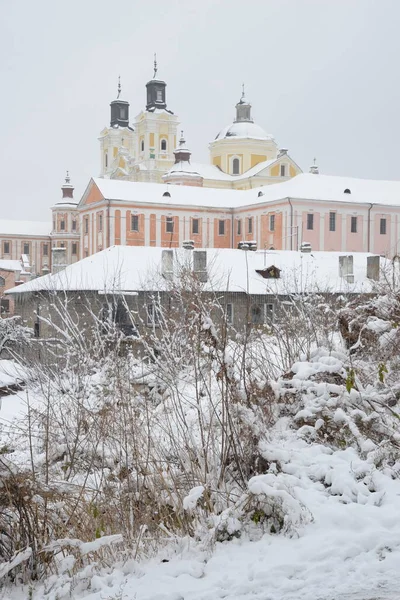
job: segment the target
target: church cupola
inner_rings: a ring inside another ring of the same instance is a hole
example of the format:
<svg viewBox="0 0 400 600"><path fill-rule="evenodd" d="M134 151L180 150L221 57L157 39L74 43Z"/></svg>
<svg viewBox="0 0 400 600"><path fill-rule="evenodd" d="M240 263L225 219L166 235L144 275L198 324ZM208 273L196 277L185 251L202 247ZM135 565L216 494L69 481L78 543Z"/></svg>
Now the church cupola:
<svg viewBox="0 0 400 600"><path fill-rule="evenodd" d="M189 149L187 148L185 139L184 138L183 131L181 131L181 135L178 146L174 151L175 160L175 164L182 162L186 162L190 163L191 153Z"/></svg>
<svg viewBox="0 0 400 600"><path fill-rule="evenodd" d="M235 122L253 122L251 115L251 104L247 101L245 97L244 84L242 86L242 95L240 100L236 106L236 117Z"/></svg>
<svg viewBox="0 0 400 600"><path fill-rule="evenodd" d="M110 103L111 110L111 114L110 127L129 127L129 103L120 99L121 91L121 87L120 78L119 76L117 99Z"/></svg>
<svg viewBox="0 0 400 600"><path fill-rule="evenodd" d="M73 199L73 195L74 187L71 185L70 180L69 172L67 170L66 174L65 183L62 187L62 196L63 200L68 198Z"/></svg>
<svg viewBox="0 0 400 600"><path fill-rule="evenodd" d="M154 61L154 71L153 78L146 85L147 92L147 96L146 111L153 111L156 109L166 109L166 82L161 80L157 79L157 66L156 55Z"/></svg>

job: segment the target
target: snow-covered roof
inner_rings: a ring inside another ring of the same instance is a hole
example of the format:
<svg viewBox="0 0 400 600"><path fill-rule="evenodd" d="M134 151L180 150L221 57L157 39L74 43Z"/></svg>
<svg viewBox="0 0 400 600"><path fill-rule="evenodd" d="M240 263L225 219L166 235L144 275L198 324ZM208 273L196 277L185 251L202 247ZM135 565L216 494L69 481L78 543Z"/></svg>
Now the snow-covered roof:
<svg viewBox="0 0 400 600"><path fill-rule="evenodd" d="M283 182L246 190L241 190L183 186L168 186L171 197L164 197L165 186L155 183L131 182L97 178L93 180L105 199L128 202L193 206L228 209L260 204L282 200L286 198L315 201L369 203L393 206L400 206L400 181L392 181L370 180L303 173ZM215 167L211 165L202 165L192 163L193 172L212 180L214 172L219 171L220 175L230 180L234 178L221 172ZM267 165L258 164L254 169L262 170ZM352 193L344 193L348 189ZM202 167L207 167L208 172ZM258 196L261 191L262 195Z"/></svg>
<svg viewBox="0 0 400 600"><path fill-rule="evenodd" d="M9 235L32 236L49 236L52 227L50 222L27 221L17 220L8 220L0 219L0 235Z"/></svg>
<svg viewBox="0 0 400 600"><path fill-rule="evenodd" d="M0 262L0 270L15 271L22 271L23 269L21 262L19 260L15 260L1 259Z"/></svg>
<svg viewBox="0 0 400 600"><path fill-rule="evenodd" d="M274 139L272 135L265 132L261 127L254 123L250 121L243 121L241 122L235 122L223 128L217 135L215 139L238 138L246 138L262 140L272 140Z"/></svg>
<svg viewBox="0 0 400 600"><path fill-rule="evenodd" d="M373 291L373 282L366 278L368 253L353 253L354 275L354 283L350 283L344 278L339 276L339 256L349 256L350 253L324 252L301 253L296 251L247 251L231 249L206 249L208 281L205 287L210 290L221 292L247 292L251 294L284 294L317 290L334 293L367 292ZM162 255L164 248L155 247L113 246L69 266L59 273L46 275L14 288L6 293L22 293L40 291L74 291L127 292L146 290L162 290L167 283L161 276ZM180 248L174 251L174 263L178 275L180 266L192 263L193 251ZM271 266L277 267L281 272L280 279L265 279L257 271ZM381 273L392 264L388 260L381 258Z"/></svg>

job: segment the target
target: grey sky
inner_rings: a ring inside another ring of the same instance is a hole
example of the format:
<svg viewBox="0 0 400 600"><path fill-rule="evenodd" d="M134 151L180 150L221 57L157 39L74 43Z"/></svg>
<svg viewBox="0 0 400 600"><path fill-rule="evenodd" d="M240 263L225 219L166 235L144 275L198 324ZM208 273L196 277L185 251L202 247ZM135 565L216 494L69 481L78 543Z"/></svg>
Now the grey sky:
<svg viewBox="0 0 400 600"><path fill-rule="evenodd" d="M383 179L400 179L400 164L398 155L400 90L399 77L400 38L398 31L400 4L398 0L155 0L148 2L129 0L71 0L67 2L44 0L0 0L0 70L1 78L0 113L2 117L0 169L1 181L0 218L50 219L49 207L60 199L60 189L67 167L70 171L78 200L91 177L99 174L98 132L109 123L109 102L115 98L118 74L122 75L123 97L131 103L131 122L145 104L145 84L152 76L153 52L157 52L160 77L167 81L167 106L177 114L195 161L208 161L208 144L221 128L233 120L235 104L240 96L242 80L246 85L246 95L252 103L254 120L275 136L279 145L286 148L305 172L316 155L321 173Z"/></svg>

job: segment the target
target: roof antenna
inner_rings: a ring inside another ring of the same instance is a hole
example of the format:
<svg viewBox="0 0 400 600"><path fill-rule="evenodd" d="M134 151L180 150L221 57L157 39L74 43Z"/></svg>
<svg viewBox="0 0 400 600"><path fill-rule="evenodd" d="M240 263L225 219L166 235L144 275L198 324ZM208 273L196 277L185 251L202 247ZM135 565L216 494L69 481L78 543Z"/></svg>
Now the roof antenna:
<svg viewBox="0 0 400 600"><path fill-rule="evenodd" d="M118 90L117 99L119 99L121 92L121 88L120 75L118 78Z"/></svg>
<svg viewBox="0 0 400 600"><path fill-rule="evenodd" d="M156 52L154 55L154 70L153 79L155 79L157 74L157 65Z"/></svg>
<svg viewBox="0 0 400 600"><path fill-rule="evenodd" d="M245 85L246 84L242 83L242 94L241 99L243 100L245 96Z"/></svg>
<svg viewBox="0 0 400 600"><path fill-rule="evenodd" d="M70 183L70 179L69 172L67 169L66 173L66 177L65 180L66 184L69 184Z"/></svg>

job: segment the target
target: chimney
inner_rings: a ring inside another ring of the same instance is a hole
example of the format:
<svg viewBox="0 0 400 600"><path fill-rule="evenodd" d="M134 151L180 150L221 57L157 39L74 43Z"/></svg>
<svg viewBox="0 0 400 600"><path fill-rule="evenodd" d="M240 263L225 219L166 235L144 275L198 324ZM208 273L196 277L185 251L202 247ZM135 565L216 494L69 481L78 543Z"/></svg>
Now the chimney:
<svg viewBox="0 0 400 600"><path fill-rule="evenodd" d="M368 256L367 259L367 278L375 281L379 281L380 275L380 256Z"/></svg>
<svg viewBox="0 0 400 600"><path fill-rule="evenodd" d="M311 253L312 249L312 247L310 243L308 242L302 242L300 247L300 251L303 253Z"/></svg>
<svg viewBox="0 0 400 600"><path fill-rule="evenodd" d="M288 151L288 149L286 148L281 148L279 151L277 159L278 158L279 158L285 155L287 155Z"/></svg>
<svg viewBox="0 0 400 600"><path fill-rule="evenodd" d="M193 252L193 271L198 280L203 283L207 282L208 277L207 274L207 252L204 250L199 251L198 249Z"/></svg>
<svg viewBox="0 0 400 600"><path fill-rule="evenodd" d="M192 240L184 240L183 243L183 247L184 249L193 250L194 248L194 241Z"/></svg>
<svg viewBox="0 0 400 600"><path fill-rule="evenodd" d="M67 264L66 248L62 247L53 247L52 250L52 272L53 274L57 273L66 268Z"/></svg>
<svg viewBox="0 0 400 600"><path fill-rule="evenodd" d="M339 276L345 279L349 283L354 283L353 259L352 254L347 256L339 256Z"/></svg>
<svg viewBox="0 0 400 600"><path fill-rule="evenodd" d="M166 280L171 281L173 277L173 250L162 250L161 273Z"/></svg>

